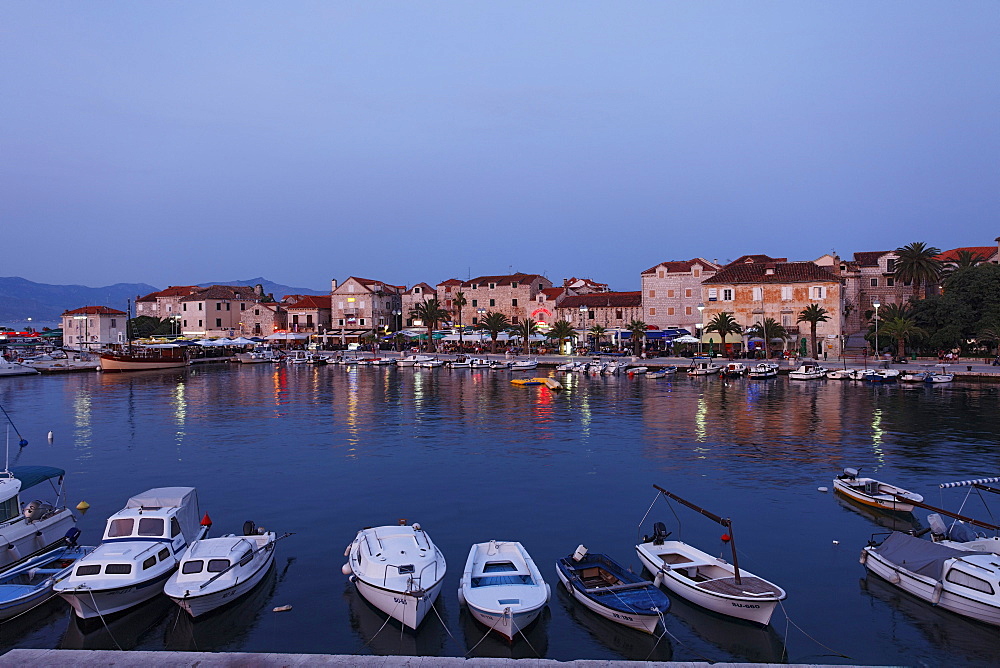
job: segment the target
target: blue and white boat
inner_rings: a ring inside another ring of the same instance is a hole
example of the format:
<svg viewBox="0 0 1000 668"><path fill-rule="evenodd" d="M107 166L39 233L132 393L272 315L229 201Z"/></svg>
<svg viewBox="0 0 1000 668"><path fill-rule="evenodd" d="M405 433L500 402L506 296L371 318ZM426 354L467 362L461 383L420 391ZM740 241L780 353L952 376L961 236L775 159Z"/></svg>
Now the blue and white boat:
<svg viewBox="0 0 1000 668"><path fill-rule="evenodd" d="M473 545L466 563L458 592L459 600L466 605L475 619L510 640L527 627L538 617L550 598L550 589L531 557L519 542L491 541Z"/></svg>
<svg viewBox="0 0 1000 668"><path fill-rule="evenodd" d="M0 472L0 546L0 571L30 556L34 556L55 547L74 526L76 520L71 511L65 507L65 495L63 485L65 470L57 468L44 466L18 466ZM53 496L50 503L39 498L42 487L37 487L48 481Z"/></svg>
<svg viewBox="0 0 1000 668"><path fill-rule="evenodd" d="M67 576L76 561L93 551L94 547L77 546L75 542L80 532L74 527L69 532L63 544L37 556L29 558L22 563L12 567L0 575L0 620L9 619L45 602L50 596L55 582Z"/></svg>
<svg viewBox="0 0 1000 668"><path fill-rule="evenodd" d="M200 526L196 488L185 487L152 488L128 500L126 507L109 518L102 543L92 552L78 561L70 575L54 585L53 590L69 603L78 617L85 619L104 616L129 609L162 593L164 584L177 567L181 556L190 542L204 538L210 525Z"/></svg>
<svg viewBox="0 0 1000 668"><path fill-rule="evenodd" d="M592 611L612 621L640 631L652 634L670 606L669 598L652 582L645 580L626 569L605 554L590 554L582 544L572 555L562 558L556 562L556 569L560 580L574 598Z"/></svg>

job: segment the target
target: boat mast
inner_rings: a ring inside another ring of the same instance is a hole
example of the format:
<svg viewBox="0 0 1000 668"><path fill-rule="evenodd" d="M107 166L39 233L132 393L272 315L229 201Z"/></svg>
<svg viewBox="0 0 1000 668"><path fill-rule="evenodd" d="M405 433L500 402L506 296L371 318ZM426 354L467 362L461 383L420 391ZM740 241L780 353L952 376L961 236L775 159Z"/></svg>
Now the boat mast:
<svg viewBox="0 0 1000 668"><path fill-rule="evenodd" d="M732 552L732 559L736 584L741 584L740 572L731 519L727 518L723 518L684 499L654 484L654 488L669 498L676 500L684 505L723 526L728 530L729 540Z"/></svg>

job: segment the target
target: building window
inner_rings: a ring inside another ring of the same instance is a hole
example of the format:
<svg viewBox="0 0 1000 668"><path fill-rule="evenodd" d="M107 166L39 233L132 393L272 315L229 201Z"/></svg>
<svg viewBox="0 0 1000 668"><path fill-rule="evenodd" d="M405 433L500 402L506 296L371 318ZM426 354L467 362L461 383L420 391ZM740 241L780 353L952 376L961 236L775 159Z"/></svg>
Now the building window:
<svg viewBox="0 0 1000 668"><path fill-rule="evenodd" d="M221 328L222 324L222 322L221 318L217 318L215 321L215 325L217 328Z"/></svg>
<svg viewBox="0 0 1000 668"><path fill-rule="evenodd" d="M475 290L478 288L478 284L474 283L471 284L471 289Z"/></svg>
<svg viewBox="0 0 1000 668"><path fill-rule="evenodd" d="M675 296L675 291L671 289L667 291L667 297L670 298L674 298Z"/></svg>
<svg viewBox="0 0 1000 668"><path fill-rule="evenodd" d="M491 307L495 307L495 299L490 299L489 302L489 306Z"/></svg>
<svg viewBox="0 0 1000 668"><path fill-rule="evenodd" d="M753 301L763 301L763 287L753 287Z"/></svg>
<svg viewBox="0 0 1000 668"><path fill-rule="evenodd" d="M782 322L782 326L787 328L791 326L791 314L782 314L781 318Z"/></svg>
<svg viewBox="0 0 1000 668"><path fill-rule="evenodd" d="M659 270L658 273L658 278L664 278L664 272L663 270Z"/></svg>
<svg viewBox="0 0 1000 668"><path fill-rule="evenodd" d="M518 283L516 282L512 282L511 286L513 290L514 289L518 288Z"/></svg>
<svg viewBox="0 0 1000 668"><path fill-rule="evenodd" d="M655 290L650 290L649 293L649 297L651 298L655 298Z"/></svg>
<svg viewBox="0 0 1000 668"><path fill-rule="evenodd" d="M186 319L181 322L183 322L183 326L186 328L188 324L187 320Z"/></svg>
<svg viewBox="0 0 1000 668"><path fill-rule="evenodd" d="M789 286L781 287L781 299L784 301L789 301L793 299L793 288Z"/></svg>
<svg viewBox="0 0 1000 668"><path fill-rule="evenodd" d="M112 328L117 328L116 319L111 319L110 322L110 327Z"/></svg>
<svg viewBox="0 0 1000 668"><path fill-rule="evenodd" d="M877 287L878 285L878 279L876 278L872 278L871 280L870 278L870 283L871 287Z"/></svg>
<svg viewBox="0 0 1000 668"><path fill-rule="evenodd" d="M473 299L471 303L471 306L474 308L478 306L478 300L474 299Z"/></svg>
<svg viewBox="0 0 1000 668"><path fill-rule="evenodd" d="M186 311L187 310L186 308L187 304L185 303L183 304L182 305L182 311Z"/></svg>
<svg viewBox="0 0 1000 668"><path fill-rule="evenodd" d="M825 293L826 291L825 287L821 286L814 286L812 289L812 297L815 299L824 299L826 295Z"/></svg>
<svg viewBox="0 0 1000 668"><path fill-rule="evenodd" d="M616 310L615 313L615 317L616 319L621 320L622 318L622 311L620 310Z"/></svg>
<svg viewBox="0 0 1000 668"><path fill-rule="evenodd" d="M685 315L689 316L692 315L692 307L688 306L689 307L685 307Z"/></svg>
<svg viewBox="0 0 1000 668"><path fill-rule="evenodd" d="M733 290L731 289L723 289L723 300L726 301L732 301L733 299Z"/></svg>
<svg viewBox="0 0 1000 668"><path fill-rule="evenodd" d="M675 315L675 309L672 307L668 307L667 311L667 315L670 316Z"/></svg>
<svg viewBox="0 0 1000 668"><path fill-rule="evenodd" d="M893 287L894 285L894 278L887 278L886 281L886 286L889 287Z"/></svg>
<svg viewBox="0 0 1000 668"><path fill-rule="evenodd" d="M701 271L700 267L695 267L693 270L693 276L697 278L698 277L700 277Z"/></svg>
<svg viewBox="0 0 1000 668"><path fill-rule="evenodd" d="M474 325L478 324L478 317L474 316L472 319L472 324Z"/></svg>
<svg viewBox="0 0 1000 668"><path fill-rule="evenodd" d="M204 303L200 302L198 304L198 309L199 311L203 310L203 304Z"/></svg>
<svg viewBox="0 0 1000 668"><path fill-rule="evenodd" d="M496 288L496 284L494 283L490 283L489 285L489 289L491 289L491 290Z"/></svg>
<svg viewBox="0 0 1000 668"><path fill-rule="evenodd" d="M259 316L260 314L260 309L258 308L259 309L254 309L254 315Z"/></svg>
<svg viewBox="0 0 1000 668"><path fill-rule="evenodd" d="M226 309L224 310L229 311L231 310L231 305L229 301L225 303Z"/></svg>
<svg viewBox="0 0 1000 668"><path fill-rule="evenodd" d="M366 322L366 320L365 318L361 318L359 322L361 327L365 326Z"/></svg>
<svg viewBox="0 0 1000 668"><path fill-rule="evenodd" d="M297 315L292 315L292 324L293 324L297 325L299 322L299 316Z"/></svg>
<svg viewBox="0 0 1000 668"><path fill-rule="evenodd" d="M241 302L240 305L241 309L240 307L241 312L246 310L246 304Z"/></svg>
<svg viewBox="0 0 1000 668"><path fill-rule="evenodd" d="M344 326L345 322L345 320L341 318L342 319L338 319L338 325L342 327Z"/></svg>
<svg viewBox="0 0 1000 668"><path fill-rule="evenodd" d="M655 307L651 307L650 309L649 307L649 314L650 316L654 316L656 315L656 311Z"/></svg>
<svg viewBox="0 0 1000 668"><path fill-rule="evenodd" d="M511 323L515 325L518 324L519 324L519 320L518 316L513 316L511 320Z"/></svg>
<svg viewBox="0 0 1000 668"><path fill-rule="evenodd" d="M889 273L894 273L895 261L895 259L887 259L886 264L886 272Z"/></svg>
<svg viewBox="0 0 1000 668"><path fill-rule="evenodd" d="M595 317L595 312L593 311L587 311L588 315L588 319L593 320Z"/></svg>
<svg viewBox="0 0 1000 668"><path fill-rule="evenodd" d="M199 319L198 322L198 327L201 328L203 327L203 320Z"/></svg>
<svg viewBox="0 0 1000 668"><path fill-rule="evenodd" d="M221 311L222 309L222 304L221 302L217 302L216 305L216 309L217 311Z"/></svg>
<svg viewBox="0 0 1000 668"><path fill-rule="evenodd" d="M692 290L690 289L685 289L685 297L688 298L692 297Z"/></svg>

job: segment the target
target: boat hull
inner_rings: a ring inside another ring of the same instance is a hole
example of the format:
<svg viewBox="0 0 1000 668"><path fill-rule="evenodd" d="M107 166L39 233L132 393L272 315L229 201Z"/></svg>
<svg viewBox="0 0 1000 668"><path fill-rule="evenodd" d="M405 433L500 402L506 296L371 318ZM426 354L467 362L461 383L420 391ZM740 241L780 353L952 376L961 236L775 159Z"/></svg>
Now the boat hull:
<svg viewBox="0 0 1000 668"><path fill-rule="evenodd" d="M443 580L440 580L424 591L422 595L417 596L411 593L385 589L354 576L354 582L362 596L378 609L398 621L405 626L415 630L421 623L432 607L442 587Z"/></svg>
<svg viewBox="0 0 1000 668"><path fill-rule="evenodd" d="M545 606L545 602L531 609L521 609L516 612L506 611L497 612L492 610L487 610L470 603L466 602L470 613L478 621L490 629L511 640L535 621Z"/></svg>
<svg viewBox="0 0 1000 668"><path fill-rule="evenodd" d="M149 580L121 587L102 589L77 588L59 591L59 595L72 607L76 616L82 619L91 619L124 611L136 606L162 593L164 584L172 573L171 569Z"/></svg>
<svg viewBox="0 0 1000 668"><path fill-rule="evenodd" d="M181 359L165 357L155 357L143 358L126 355L102 354L100 360L100 370L107 372L117 372L180 368L187 366L189 362L185 359Z"/></svg>
<svg viewBox="0 0 1000 668"><path fill-rule="evenodd" d="M914 511L914 506L889 495L881 495L873 496L853 487L843 480L838 478L833 481L834 491L856 503L886 511L906 513ZM911 494L905 490L899 489L900 493ZM914 500L922 501L922 497Z"/></svg>
<svg viewBox="0 0 1000 668"><path fill-rule="evenodd" d="M274 564L273 548L270 552L270 558L264 561L261 567L247 578L231 587L201 595L185 596L169 596L173 601L190 615L196 618L237 601L249 593L261 583Z"/></svg>
<svg viewBox="0 0 1000 668"><path fill-rule="evenodd" d="M637 553L642 563L669 591L694 604L717 613L765 626L769 624L773 613L780 600L784 598L784 591L775 585L771 586L780 593L776 596L758 596L754 597L731 595L711 591L698 586L689 578L671 568L666 567L665 562L652 553L647 544L637 545ZM700 565L723 569L730 575L735 574L735 568L726 562L686 546ZM760 580L751 573L740 569L740 576L749 580ZM681 568L682 564L677 564L674 568Z"/></svg>
<svg viewBox="0 0 1000 668"><path fill-rule="evenodd" d="M61 540L74 525L75 520L70 509L63 508L46 519L28 523L22 520L17 522L10 526L0 527L0 533L3 537L4 544L14 546L0 550L0 570L28 555L51 546Z"/></svg>

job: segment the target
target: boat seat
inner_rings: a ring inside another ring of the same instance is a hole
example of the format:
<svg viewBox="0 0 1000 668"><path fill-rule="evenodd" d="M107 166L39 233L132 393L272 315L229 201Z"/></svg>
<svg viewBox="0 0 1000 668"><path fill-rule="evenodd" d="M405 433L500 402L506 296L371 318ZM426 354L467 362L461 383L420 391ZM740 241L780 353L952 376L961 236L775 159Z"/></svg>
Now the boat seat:
<svg viewBox="0 0 1000 668"><path fill-rule="evenodd" d="M699 583L698 587L721 594L737 596L777 594L775 586L759 578L752 576L741 576L741 584L737 585L734 577L718 578Z"/></svg>

